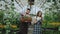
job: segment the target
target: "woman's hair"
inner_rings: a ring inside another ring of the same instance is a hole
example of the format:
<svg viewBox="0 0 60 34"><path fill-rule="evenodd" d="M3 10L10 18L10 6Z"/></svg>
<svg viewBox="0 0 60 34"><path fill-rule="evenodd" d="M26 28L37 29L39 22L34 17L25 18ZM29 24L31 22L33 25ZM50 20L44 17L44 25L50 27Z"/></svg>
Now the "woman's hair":
<svg viewBox="0 0 60 34"><path fill-rule="evenodd" d="M37 12L37 16L42 17L42 13L43 12L39 11ZM41 15L38 14L41 13Z"/></svg>
<svg viewBox="0 0 60 34"><path fill-rule="evenodd" d="M30 9L28 8L26 9L30 11Z"/></svg>

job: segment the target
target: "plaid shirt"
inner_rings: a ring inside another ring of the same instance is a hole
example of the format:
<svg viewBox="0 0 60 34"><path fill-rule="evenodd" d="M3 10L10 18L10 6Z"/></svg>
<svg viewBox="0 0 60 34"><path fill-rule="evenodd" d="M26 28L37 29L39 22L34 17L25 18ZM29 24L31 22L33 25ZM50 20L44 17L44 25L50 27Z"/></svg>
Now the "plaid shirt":
<svg viewBox="0 0 60 34"><path fill-rule="evenodd" d="M34 27L33 34L42 34L41 31L41 22L39 20L35 25L34 23Z"/></svg>

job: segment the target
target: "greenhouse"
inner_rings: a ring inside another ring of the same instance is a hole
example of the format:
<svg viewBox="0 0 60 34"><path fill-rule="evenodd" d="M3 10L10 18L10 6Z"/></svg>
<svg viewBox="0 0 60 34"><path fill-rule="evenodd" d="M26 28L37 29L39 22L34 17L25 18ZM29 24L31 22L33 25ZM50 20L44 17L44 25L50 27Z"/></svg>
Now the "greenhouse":
<svg viewBox="0 0 60 34"><path fill-rule="evenodd" d="M38 22L34 23L33 22L35 22L35 21L33 21L35 16L36 17L36 21L39 20L39 18L37 19L37 17L36 16L38 16L39 13L38 13L40 11L41 12L41 15L39 16L40 17L40 20L42 23L40 23L40 25L42 29L41 29L41 34L60 34L60 0L0 0L0 34L21 34L23 32L23 33L26 33L27 32L27 34L33 34L34 33L33 31L34 31L34 26L35 26L35 24L37 24ZM22 27L23 25L21 23L25 23L24 25L24 27L26 26L26 29L28 29L28 31L26 30L26 32L23 31L23 30L25 30L24 28ZM29 22L27 26L25 22ZM28 15L26 16L25 13L27 13ZM30 10L30 13L29 13ZM27 17L27 16L29 16ZM21 29L21 28L23 28ZM22 32L21 31L22 30ZM29 13L29 14L28 13ZM42 15L42 16L41 15ZM22 25L22 26L21 25ZM21 33L20 33L21 32ZM36 33L36 32L35 32ZM39 33L38 33L39 34Z"/></svg>

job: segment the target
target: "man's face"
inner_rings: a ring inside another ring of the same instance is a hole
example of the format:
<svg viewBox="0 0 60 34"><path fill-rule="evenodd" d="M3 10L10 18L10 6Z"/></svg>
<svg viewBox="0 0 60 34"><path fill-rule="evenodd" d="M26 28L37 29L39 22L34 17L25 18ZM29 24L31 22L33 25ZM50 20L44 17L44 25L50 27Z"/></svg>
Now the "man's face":
<svg viewBox="0 0 60 34"><path fill-rule="evenodd" d="M30 12L30 10L28 10L27 9L26 14L29 14Z"/></svg>

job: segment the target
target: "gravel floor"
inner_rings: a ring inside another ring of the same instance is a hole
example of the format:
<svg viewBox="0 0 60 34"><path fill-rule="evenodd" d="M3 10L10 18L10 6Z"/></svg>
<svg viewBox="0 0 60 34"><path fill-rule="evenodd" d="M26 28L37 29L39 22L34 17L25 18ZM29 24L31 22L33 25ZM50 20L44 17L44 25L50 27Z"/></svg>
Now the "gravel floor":
<svg viewBox="0 0 60 34"><path fill-rule="evenodd" d="M33 26L31 26L33 25L29 26L28 30L28 34L32 34L33 32Z"/></svg>

